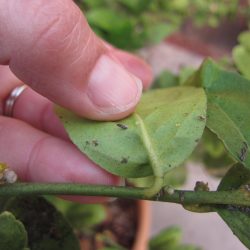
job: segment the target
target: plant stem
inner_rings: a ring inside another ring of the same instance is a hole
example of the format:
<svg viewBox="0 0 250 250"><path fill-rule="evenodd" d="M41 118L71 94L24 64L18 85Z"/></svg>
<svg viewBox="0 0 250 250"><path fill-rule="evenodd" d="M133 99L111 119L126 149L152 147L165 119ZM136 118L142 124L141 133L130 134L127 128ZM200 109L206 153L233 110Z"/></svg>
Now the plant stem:
<svg viewBox="0 0 250 250"><path fill-rule="evenodd" d="M0 196L9 196L32 195L73 195L96 196L102 196L133 199L139 199L159 201L183 204L184 205L200 204L213 205L218 204L242 206L250 206L250 195L249 191L236 190L230 191L189 191L175 190L172 194L168 194L161 190L158 194L152 197L145 196L145 188L120 187L116 186L89 185L65 183L52 183L54 184L46 183L17 183L15 184L5 184L0 186Z"/></svg>

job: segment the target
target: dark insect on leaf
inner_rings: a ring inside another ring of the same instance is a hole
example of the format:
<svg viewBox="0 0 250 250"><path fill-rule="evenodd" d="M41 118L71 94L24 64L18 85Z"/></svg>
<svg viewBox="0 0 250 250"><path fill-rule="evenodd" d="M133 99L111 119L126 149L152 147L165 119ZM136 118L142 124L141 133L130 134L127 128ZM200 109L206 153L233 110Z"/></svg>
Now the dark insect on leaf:
<svg viewBox="0 0 250 250"><path fill-rule="evenodd" d="M122 157L121 163L124 164L128 163L128 157Z"/></svg>
<svg viewBox="0 0 250 250"><path fill-rule="evenodd" d="M117 123L119 124L116 124L118 127L124 130L128 129L128 126L123 124Z"/></svg>
<svg viewBox="0 0 250 250"><path fill-rule="evenodd" d="M119 176L135 178L149 176L153 175L151 164L150 155L143 142L146 140L150 142L148 146L153 150L162 173L165 173L178 166L190 155L197 144L194 140L201 137L206 123L200 121L196 118L201 115L206 117L206 97L204 92L201 88L183 87L174 87L165 89L153 90L149 91L143 95L139 104L133 114L123 120L116 122L110 121L100 122L88 120L78 116L69 111L59 107L56 108L56 112L63 117L62 121L73 143L92 160L99 165L110 172ZM121 159L129 155L129 160L124 164L126 161ZM86 140L90 142L90 146L85 144ZM63 121L69 121L68 125ZM185 113L189 114L186 116L182 115ZM125 165L127 167L118 167Z"/></svg>
<svg viewBox="0 0 250 250"><path fill-rule="evenodd" d="M240 160L241 161L245 161L246 157L247 157L248 147L247 143L245 142L243 142L243 145L239 154L238 155L238 156Z"/></svg>
<svg viewBox="0 0 250 250"><path fill-rule="evenodd" d="M95 146L95 147L99 145L99 142L96 140L92 140L92 145Z"/></svg>

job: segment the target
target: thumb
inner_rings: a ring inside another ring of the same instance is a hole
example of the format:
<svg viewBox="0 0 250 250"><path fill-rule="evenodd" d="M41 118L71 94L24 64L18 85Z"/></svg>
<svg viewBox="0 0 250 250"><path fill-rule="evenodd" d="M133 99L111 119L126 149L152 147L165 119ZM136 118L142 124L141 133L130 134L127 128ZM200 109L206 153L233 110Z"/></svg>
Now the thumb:
<svg viewBox="0 0 250 250"><path fill-rule="evenodd" d="M8 64L15 75L36 91L52 101L69 109L85 117L93 119L102 120L120 119L131 113L134 109L140 97L142 89L142 84L140 80L126 70L99 38L95 36L81 12L72 0L25 0L21 1L11 0L0 0L0 64Z"/></svg>

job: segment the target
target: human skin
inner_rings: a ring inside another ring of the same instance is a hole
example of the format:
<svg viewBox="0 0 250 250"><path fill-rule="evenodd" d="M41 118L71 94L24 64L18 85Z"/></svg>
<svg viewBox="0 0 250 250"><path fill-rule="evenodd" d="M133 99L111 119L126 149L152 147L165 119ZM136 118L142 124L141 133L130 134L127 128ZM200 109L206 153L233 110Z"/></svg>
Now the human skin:
<svg viewBox="0 0 250 250"><path fill-rule="evenodd" d="M82 13L72 0L0 0L0 125L0 162L5 162L16 172L20 180L32 182L65 182L113 185L119 184L119 178L108 173L92 162L71 143L61 123L54 113L53 108L54 103L61 105L84 117L97 120L116 120L125 117L133 112L141 96L142 87L146 88L150 85L152 78L152 73L150 68L143 60L129 53L119 50L104 42L94 34L88 25ZM29 87L20 95L15 104L12 118L3 116L4 103L12 89L24 83ZM104 201L100 198L77 197L77 201L84 202Z"/></svg>

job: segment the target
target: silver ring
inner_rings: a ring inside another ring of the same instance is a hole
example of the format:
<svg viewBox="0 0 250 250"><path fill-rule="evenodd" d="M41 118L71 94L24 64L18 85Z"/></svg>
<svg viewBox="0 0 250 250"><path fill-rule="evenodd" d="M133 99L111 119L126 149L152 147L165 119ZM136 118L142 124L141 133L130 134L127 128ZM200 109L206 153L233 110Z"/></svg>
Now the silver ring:
<svg viewBox="0 0 250 250"><path fill-rule="evenodd" d="M26 85L22 85L22 86L15 87L10 93L9 97L8 97L5 102L4 113L3 111L4 116L7 116L12 117L13 113L14 106L16 101L21 94L26 88L27 87Z"/></svg>

